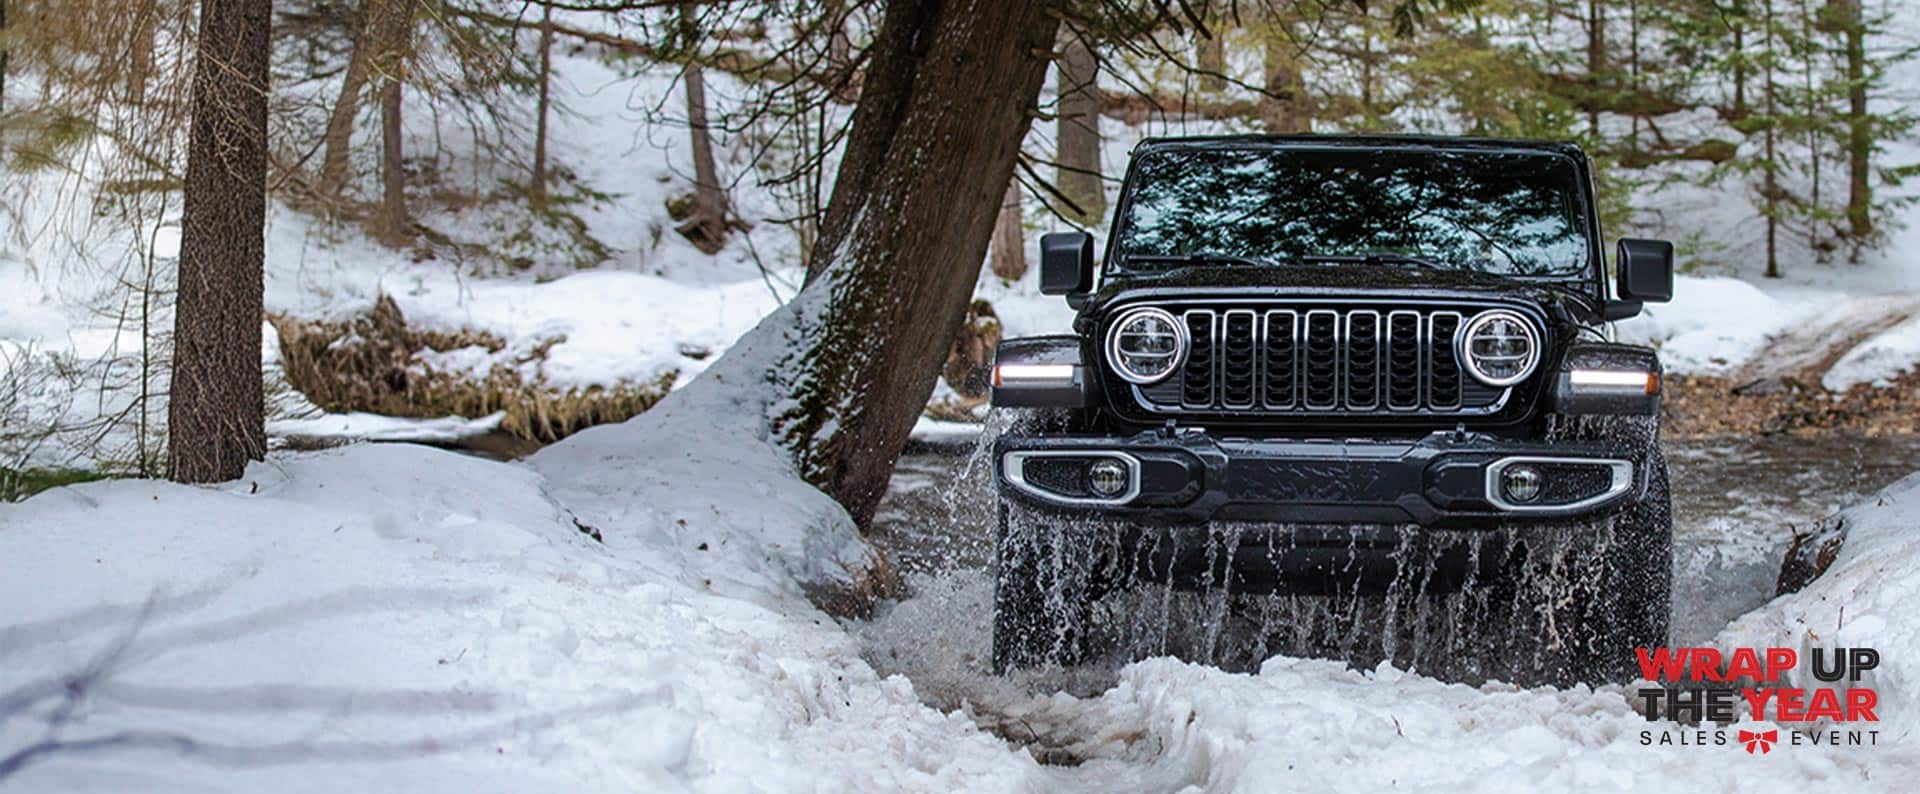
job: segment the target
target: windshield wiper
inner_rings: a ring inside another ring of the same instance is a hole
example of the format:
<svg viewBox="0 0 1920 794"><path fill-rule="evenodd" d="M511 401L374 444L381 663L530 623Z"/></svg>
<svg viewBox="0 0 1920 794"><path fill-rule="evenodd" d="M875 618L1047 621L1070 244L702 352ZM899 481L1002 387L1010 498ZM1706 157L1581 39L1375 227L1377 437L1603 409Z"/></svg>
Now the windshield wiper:
<svg viewBox="0 0 1920 794"><path fill-rule="evenodd" d="M1370 252L1356 255L1308 255L1297 257L1298 261L1316 264L1358 264L1376 266L1411 265L1424 268L1444 270L1453 269L1446 265L1431 259L1392 252Z"/></svg>
<svg viewBox="0 0 1920 794"><path fill-rule="evenodd" d="M1268 266L1268 263L1248 257L1236 255L1206 252L1172 255L1127 255L1126 260L1127 264L1169 264L1198 265L1213 264L1242 265L1260 267Z"/></svg>

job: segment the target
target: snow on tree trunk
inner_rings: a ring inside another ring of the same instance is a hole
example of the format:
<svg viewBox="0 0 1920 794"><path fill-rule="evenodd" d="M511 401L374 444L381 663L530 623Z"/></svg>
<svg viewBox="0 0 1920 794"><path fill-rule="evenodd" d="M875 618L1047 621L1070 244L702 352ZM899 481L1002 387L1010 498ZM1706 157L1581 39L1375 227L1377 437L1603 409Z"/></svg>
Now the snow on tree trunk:
<svg viewBox="0 0 1920 794"><path fill-rule="evenodd" d="M815 282L833 261L831 253L837 251L852 227L865 195L871 192L912 95L921 55L917 38L928 24L932 9L924 4L896 0L887 7L868 55L869 63L860 84L860 94L850 119L850 127L829 201L808 263L807 284Z"/></svg>
<svg viewBox="0 0 1920 794"><path fill-rule="evenodd" d="M1021 209L1021 192L1018 182L1010 179L995 224L992 237L990 267L995 276L1009 282L1017 281L1025 276L1028 266L1026 258Z"/></svg>
<svg viewBox="0 0 1920 794"><path fill-rule="evenodd" d="M271 0L206 0L202 7L193 79L191 123L177 289L172 384L169 405L169 476L180 482L217 482L240 477L248 460L260 459L266 451L261 360L268 88Z"/></svg>
<svg viewBox="0 0 1920 794"><path fill-rule="evenodd" d="M783 398L768 408L772 440L790 453L803 477L833 497L864 527L883 493L895 461L928 397L970 300L1021 141L1030 124L1059 21L1042 5L1019 0L970 0L929 8L919 3L893 2L886 11L845 158L814 260L820 271L799 300L819 311L795 313L786 351L769 374Z"/></svg>
<svg viewBox="0 0 1920 794"><path fill-rule="evenodd" d="M1098 62L1093 53L1077 34L1068 33L1064 42L1062 56L1059 62L1058 89L1060 94L1057 123L1057 186L1079 209L1068 208L1068 212L1081 224L1096 225L1104 216L1105 207L1100 158L1101 140L1099 125L1102 100L1098 90Z"/></svg>

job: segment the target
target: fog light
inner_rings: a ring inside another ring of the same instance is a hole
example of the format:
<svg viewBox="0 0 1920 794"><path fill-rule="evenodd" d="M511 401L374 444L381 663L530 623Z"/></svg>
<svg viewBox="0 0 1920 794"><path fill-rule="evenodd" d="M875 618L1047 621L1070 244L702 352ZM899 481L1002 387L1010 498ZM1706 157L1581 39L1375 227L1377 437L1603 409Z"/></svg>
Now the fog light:
<svg viewBox="0 0 1920 794"><path fill-rule="evenodd" d="M1528 503L1538 497L1542 489L1543 477L1536 468L1524 465L1514 465L1506 468L1501 475L1503 493L1509 501L1517 503Z"/></svg>
<svg viewBox="0 0 1920 794"><path fill-rule="evenodd" d="M1128 468L1118 460L1102 459L1089 467L1089 481L1092 492L1102 497L1114 497L1126 491L1129 484Z"/></svg>

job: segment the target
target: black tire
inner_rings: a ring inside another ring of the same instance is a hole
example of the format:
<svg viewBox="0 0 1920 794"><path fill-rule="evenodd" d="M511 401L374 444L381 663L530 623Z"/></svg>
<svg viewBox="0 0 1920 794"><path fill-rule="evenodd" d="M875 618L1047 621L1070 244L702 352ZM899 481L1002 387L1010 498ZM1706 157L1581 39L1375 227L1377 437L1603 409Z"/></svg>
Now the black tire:
<svg viewBox="0 0 1920 794"><path fill-rule="evenodd" d="M998 505L992 668L997 675L1019 668L1076 664L1085 659L1091 599L1083 577L1073 573L1083 566L1070 554L1062 554L1062 547L1068 545L1068 532L1030 512L1003 502Z"/></svg>
<svg viewBox="0 0 1920 794"><path fill-rule="evenodd" d="M1671 606L1673 537L1667 466L1663 455L1656 450L1650 457L1650 473L1646 496L1613 518L1611 535L1605 542L1603 570L1579 617L1580 625L1574 633L1581 640L1571 661L1575 680L1591 684L1618 683L1633 680L1639 673L1635 649L1665 646L1669 638Z"/></svg>

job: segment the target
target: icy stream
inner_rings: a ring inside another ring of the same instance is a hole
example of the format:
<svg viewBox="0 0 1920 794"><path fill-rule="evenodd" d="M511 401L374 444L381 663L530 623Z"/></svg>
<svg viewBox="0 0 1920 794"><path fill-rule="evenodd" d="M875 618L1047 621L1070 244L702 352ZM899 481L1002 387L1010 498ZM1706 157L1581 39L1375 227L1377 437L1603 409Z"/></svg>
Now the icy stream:
<svg viewBox="0 0 1920 794"><path fill-rule="evenodd" d="M1115 664L997 677L988 673L991 638L994 507L987 456L971 448L917 450L903 457L876 521L876 538L907 575L910 595L881 609L873 620L848 625L862 639L868 660L882 673L907 675L924 701L943 709L964 709L980 723L1046 757L1069 762L1081 759L1075 727L1038 716L1054 691L1089 696L1113 684ZM1668 443L1676 533L1673 638L1676 645L1709 640L1730 619L1771 599L1781 559L1796 527L1803 527L1920 467L1920 437L1730 439ZM1210 649L1217 624L1199 627L1197 635Z"/></svg>

